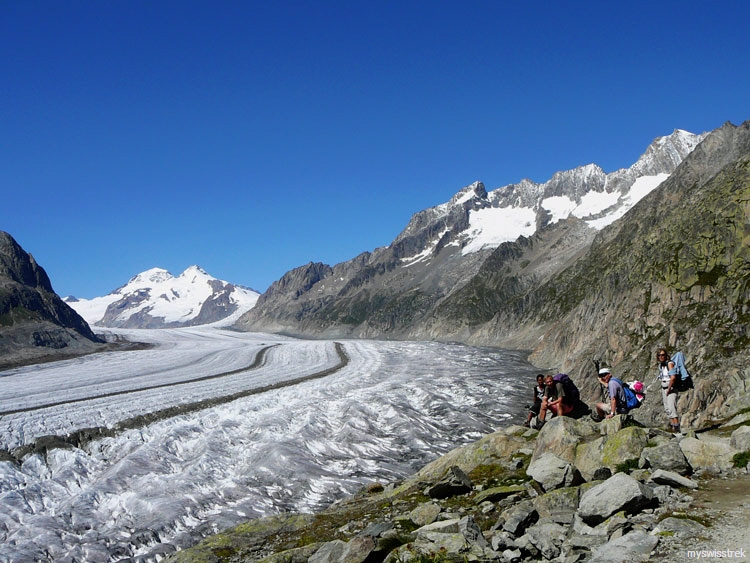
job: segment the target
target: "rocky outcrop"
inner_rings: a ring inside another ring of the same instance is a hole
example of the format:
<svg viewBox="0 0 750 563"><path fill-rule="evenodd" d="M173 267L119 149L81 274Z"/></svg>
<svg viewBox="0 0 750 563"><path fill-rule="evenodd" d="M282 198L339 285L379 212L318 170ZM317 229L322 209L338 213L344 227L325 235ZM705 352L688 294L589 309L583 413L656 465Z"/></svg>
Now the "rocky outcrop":
<svg viewBox="0 0 750 563"><path fill-rule="evenodd" d="M695 478L740 477L745 470L717 466L706 458L696 458L679 472L655 468L650 461L670 457L666 450L692 451L691 440L731 448L729 434L747 426L727 425L714 431L680 439L659 430L634 426L632 419L621 419L617 425L555 417L539 432L516 426L501 429L434 462L401 483L372 486L316 515L299 516L283 515L251 521L167 558L169 562L234 561L361 563L367 561L394 563L416 559L423 561L496 561L500 562L561 561L616 562L648 560L656 556L668 561L684 559L685 549L694 549L721 539L705 522L699 508L690 508L693 498L689 492L707 481ZM624 451L619 458L641 459L641 465L621 462L611 471L605 464L605 447L631 443L642 434L650 438L638 451ZM577 451L587 451L598 471L582 470L573 459L579 459ZM660 456L646 456L647 449L664 448ZM578 475L577 479L565 479L564 475ZM585 473L598 476L579 479Z"/></svg>
<svg viewBox="0 0 750 563"><path fill-rule="evenodd" d="M44 269L7 233L0 231L0 358L0 367L89 352L95 350L102 341L94 335L87 323L56 294Z"/></svg>

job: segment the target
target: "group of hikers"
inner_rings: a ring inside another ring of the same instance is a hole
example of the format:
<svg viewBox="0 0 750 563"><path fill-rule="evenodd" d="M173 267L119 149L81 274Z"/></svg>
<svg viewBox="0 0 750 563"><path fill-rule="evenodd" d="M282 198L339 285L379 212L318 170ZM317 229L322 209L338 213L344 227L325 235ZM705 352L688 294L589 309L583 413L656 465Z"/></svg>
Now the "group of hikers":
<svg viewBox="0 0 750 563"><path fill-rule="evenodd" d="M538 374L533 392L533 403L529 405L529 411L525 425L539 429L545 422L550 412L552 416L574 415L591 411L580 400L578 389L566 374L548 375ZM593 360L602 395L601 401L595 404L591 417L595 422L610 418L618 414L625 414L638 407L645 397L645 388L641 381L626 383L614 376L609 368L601 366L599 360ZM680 418L677 409L678 394L686 388L685 380L689 382L688 389L693 386L684 364L684 357L680 351L671 357L665 348L658 348L656 362L658 367L657 378L661 387L662 401L666 415L669 420L669 431L680 435Z"/></svg>

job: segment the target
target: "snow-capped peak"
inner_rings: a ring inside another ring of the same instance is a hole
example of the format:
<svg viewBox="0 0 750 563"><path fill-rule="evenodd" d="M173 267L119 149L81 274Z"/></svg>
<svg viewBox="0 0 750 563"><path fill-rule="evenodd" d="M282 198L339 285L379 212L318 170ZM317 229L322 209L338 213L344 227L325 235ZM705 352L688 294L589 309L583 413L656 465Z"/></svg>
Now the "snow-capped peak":
<svg viewBox="0 0 750 563"><path fill-rule="evenodd" d="M136 275L129 280L125 287L131 287L147 285L157 283L162 283L175 277L171 273L164 269L155 267Z"/></svg>
<svg viewBox="0 0 750 563"><path fill-rule="evenodd" d="M496 247L502 243L516 240L521 236L531 236L541 227L573 216L584 220L592 228L601 229L618 219L665 180L694 148L705 138L706 134L696 135L677 128L672 134L655 139L640 158L630 168L618 170L609 174L596 164L587 164L571 170L557 172L545 183L536 183L528 179L487 192L480 181L460 189L448 202L416 214L395 242L408 238L417 239L423 232L421 244L409 244L411 252L401 259L408 264L427 259L447 231L453 232L451 244L460 246L463 254Z"/></svg>
<svg viewBox="0 0 750 563"><path fill-rule="evenodd" d="M88 300L66 300L89 324L109 327L150 328L214 323L235 316L239 310L245 312L254 306L259 296L257 292L214 278L199 266L193 265L176 277L163 268L152 268L135 276L126 284L108 295Z"/></svg>

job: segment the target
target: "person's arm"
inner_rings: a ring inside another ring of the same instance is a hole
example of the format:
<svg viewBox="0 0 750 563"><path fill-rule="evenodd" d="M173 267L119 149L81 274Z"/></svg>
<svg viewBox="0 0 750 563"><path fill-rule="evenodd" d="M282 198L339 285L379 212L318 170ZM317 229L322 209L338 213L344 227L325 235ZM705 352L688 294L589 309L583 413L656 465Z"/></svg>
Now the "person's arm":
<svg viewBox="0 0 750 563"><path fill-rule="evenodd" d="M607 416L607 418L612 418L615 416L616 412L617 404L615 395L609 394L611 395L610 404L610 412Z"/></svg>
<svg viewBox="0 0 750 563"><path fill-rule="evenodd" d="M615 385L615 381L610 381L607 386L609 397L610 395L610 412L606 418L613 418L617 412L617 391L611 387Z"/></svg>

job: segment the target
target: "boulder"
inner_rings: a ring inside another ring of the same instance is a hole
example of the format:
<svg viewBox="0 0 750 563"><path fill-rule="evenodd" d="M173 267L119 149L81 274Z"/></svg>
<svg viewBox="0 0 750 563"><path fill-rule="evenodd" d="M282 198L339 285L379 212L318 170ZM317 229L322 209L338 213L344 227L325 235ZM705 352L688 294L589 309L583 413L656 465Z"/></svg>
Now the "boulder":
<svg viewBox="0 0 750 563"><path fill-rule="evenodd" d="M409 518L419 527L434 523L441 511L441 507L433 502L421 503L409 513Z"/></svg>
<svg viewBox="0 0 750 563"><path fill-rule="evenodd" d="M594 474L602 467L601 456L601 451L605 442L605 437L599 437L589 442L581 442L576 448L576 452L574 464L578 469L586 480L596 479Z"/></svg>
<svg viewBox="0 0 750 563"><path fill-rule="evenodd" d="M684 487L692 489L698 488L698 484L694 481L677 473L658 469L650 477L651 482L661 485L668 485L671 487Z"/></svg>
<svg viewBox="0 0 750 563"><path fill-rule="evenodd" d="M578 514L587 524L595 525L603 521L619 511L635 512L651 505L654 500L654 495L650 488L642 484L625 473L617 473L609 479L598 485L591 487L582 494L579 505Z"/></svg>
<svg viewBox="0 0 750 563"><path fill-rule="evenodd" d="M526 530L526 534L530 542L541 554L545 559L549 560L558 557L561 552L561 547L567 535L567 529L558 523L546 521L548 522L540 522Z"/></svg>
<svg viewBox="0 0 750 563"><path fill-rule="evenodd" d="M502 526L503 529L517 537L523 534L526 529L537 521L539 517L538 513L532 502L527 500L520 502L502 513L500 518L504 522Z"/></svg>
<svg viewBox="0 0 750 563"><path fill-rule="evenodd" d="M601 450L601 461L602 465L614 469L620 464L633 459L638 460L648 441L648 430L638 427L628 427L607 436Z"/></svg>
<svg viewBox="0 0 750 563"><path fill-rule="evenodd" d="M626 415L617 415L609 419L606 418L600 422L599 427L599 431L601 435L610 435L615 434L619 432L623 429L623 425L626 419Z"/></svg>
<svg viewBox="0 0 750 563"><path fill-rule="evenodd" d="M574 486L584 481L578 469L565 459L558 457L555 453L548 452L538 457L531 462L526 472L530 477L540 484L544 491L548 491L565 486Z"/></svg>
<svg viewBox="0 0 750 563"><path fill-rule="evenodd" d="M483 534L482 531L472 516L467 516L460 519L458 523L459 532L463 535L469 545L477 546L483 549L488 548L489 544Z"/></svg>
<svg viewBox="0 0 750 563"><path fill-rule="evenodd" d="M684 475L690 472L690 467L680 447L680 443L676 440L671 440L662 445L644 448L639 461L639 467L646 467L658 470L659 469Z"/></svg>
<svg viewBox="0 0 750 563"><path fill-rule="evenodd" d="M562 524L571 524L579 503L579 487L566 487L560 489L554 490L544 494L534 499L533 503L541 519L547 518L555 522Z"/></svg>
<svg viewBox="0 0 750 563"><path fill-rule="evenodd" d="M423 527L416 531L416 539L408 545L408 549L426 555L443 551L447 553L460 553L465 561L475 561L492 559L500 557L491 548L479 527L471 516L434 523ZM387 561L399 561L404 560L401 556L401 549L397 549L388 557Z"/></svg>
<svg viewBox="0 0 750 563"><path fill-rule="evenodd" d="M547 423L538 434L531 462L548 453L552 453L574 465L576 458L576 450L579 443L591 440L599 435L598 427L589 418L575 419L563 416L554 418Z"/></svg>
<svg viewBox="0 0 750 563"><path fill-rule="evenodd" d="M728 438L720 439L708 439L707 437L697 438L686 437L679 442L680 447L688 462L694 471L700 470L709 473L716 474L729 471L733 466L733 456L738 453L736 449L731 446Z"/></svg>
<svg viewBox="0 0 750 563"><path fill-rule="evenodd" d="M682 518L668 517L657 524L651 532L652 535L660 535L666 532L670 535L682 538L695 538L705 536L707 532L707 528L698 522L687 518Z"/></svg>
<svg viewBox="0 0 750 563"><path fill-rule="evenodd" d="M741 452L750 451L750 426L743 426L733 431L730 438L730 446L735 449Z"/></svg>
<svg viewBox="0 0 750 563"><path fill-rule="evenodd" d="M373 538L369 536L358 536L347 542L336 540L324 543L309 559L307 563L363 563L371 553L375 550L376 544Z"/></svg>
<svg viewBox="0 0 750 563"><path fill-rule="evenodd" d="M497 502L515 494L523 494L527 493L527 489L525 485L510 485L506 486L495 487L487 489L477 494L474 501L478 504L486 501Z"/></svg>
<svg viewBox="0 0 750 563"><path fill-rule="evenodd" d="M634 530L616 539L610 541L594 550L588 563L621 563L627 561L631 561L648 560L651 553L659 542L658 538L647 533L641 530Z"/></svg>
<svg viewBox="0 0 750 563"><path fill-rule="evenodd" d="M428 488L425 494L431 498L442 499L469 493L473 490L473 483L462 469L457 466L451 466L441 480Z"/></svg>
<svg viewBox="0 0 750 563"><path fill-rule="evenodd" d="M469 473L478 466L486 464L496 464L500 460L509 460L520 451L528 449L532 443L522 435L527 429L516 425L496 431L482 438L478 441L455 449L428 464L410 478L404 483L407 487L415 482L433 482L442 477L452 466L458 466L464 473Z"/></svg>

